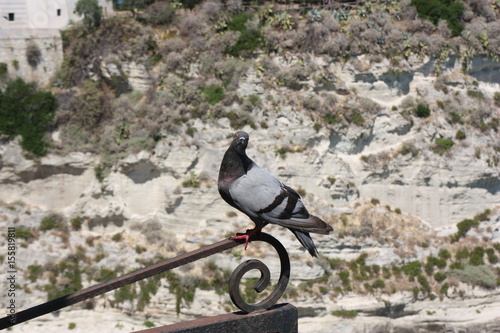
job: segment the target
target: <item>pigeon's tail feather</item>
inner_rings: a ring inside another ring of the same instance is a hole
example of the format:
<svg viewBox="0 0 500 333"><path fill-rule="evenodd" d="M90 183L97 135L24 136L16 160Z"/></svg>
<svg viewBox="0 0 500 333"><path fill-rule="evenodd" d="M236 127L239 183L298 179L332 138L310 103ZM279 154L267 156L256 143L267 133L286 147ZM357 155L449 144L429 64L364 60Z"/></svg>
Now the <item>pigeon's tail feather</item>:
<svg viewBox="0 0 500 333"><path fill-rule="evenodd" d="M308 232L303 231L295 229L290 229L294 234L300 242L308 251L313 257L318 257L318 252L316 247L313 241Z"/></svg>
<svg viewBox="0 0 500 333"><path fill-rule="evenodd" d="M309 215L308 219L292 218L281 223L278 223L282 225L282 226L296 228L305 231L313 233L324 234L329 234L334 229L321 219L313 215Z"/></svg>

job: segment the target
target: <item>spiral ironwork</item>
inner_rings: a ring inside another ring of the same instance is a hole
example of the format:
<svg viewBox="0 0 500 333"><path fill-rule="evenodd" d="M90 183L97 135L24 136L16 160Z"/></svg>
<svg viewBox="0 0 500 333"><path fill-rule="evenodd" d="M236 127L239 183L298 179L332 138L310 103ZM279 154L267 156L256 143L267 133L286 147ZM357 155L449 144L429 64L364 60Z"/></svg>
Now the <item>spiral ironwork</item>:
<svg viewBox="0 0 500 333"><path fill-rule="evenodd" d="M269 295L263 300L254 304L250 304L243 300L240 290L240 285L242 277L248 272L252 270L259 270L261 274L259 281L255 284L254 289L257 293L261 293L269 286L271 274L268 267L262 261L255 259L248 260L240 264L233 272L229 281L229 292L232 302L240 309L248 313L262 310L266 310L273 306L279 299L285 291L289 281L290 275L290 262L288 254L286 250L283 246L277 239L270 235L265 233L261 233L249 239L252 241L262 241L271 245L277 252L279 256L281 268L280 275L277 285Z"/></svg>
<svg viewBox="0 0 500 333"><path fill-rule="evenodd" d="M225 239L210 245L180 255L109 280L44 303L40 304L18 312L13 315L0 318L0 330L11 327L18 324L80 302L141 280L187 264L243 244L242 240ZM258 310L270 308L280 298L287 286L290 274L290 263L288 255L281 243L273 237L264 233L250 237L250 241L265 241L275 248L279 255L281 263L281 274L276 289L263 301L256 304L246 304L239 293L239 284L244 274L250 270L257 269L262 273L261 278L254 288L261 293L270 283L270 271L261 261L253 259L241 264L235 270L230 280L230 292L231 298L237 307L246 312L253 312Z"/></svg>

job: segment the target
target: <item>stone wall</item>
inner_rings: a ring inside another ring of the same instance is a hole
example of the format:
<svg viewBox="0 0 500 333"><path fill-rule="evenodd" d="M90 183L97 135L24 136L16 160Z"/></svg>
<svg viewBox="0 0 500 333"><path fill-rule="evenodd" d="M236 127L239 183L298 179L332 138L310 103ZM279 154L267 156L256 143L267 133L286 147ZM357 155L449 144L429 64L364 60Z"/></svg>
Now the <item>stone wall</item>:
<svg viewBox="0 0 500 333"><path fill-rule="evenodd" d="M16 30L0 31L0 63L7 63L8 73L8 77L13 78L19 77L27 81L32 81L42 85L48 84L59 69L63 60L63 52L61 36L59 30L46 29L34 31L35 30Z"/></svg>

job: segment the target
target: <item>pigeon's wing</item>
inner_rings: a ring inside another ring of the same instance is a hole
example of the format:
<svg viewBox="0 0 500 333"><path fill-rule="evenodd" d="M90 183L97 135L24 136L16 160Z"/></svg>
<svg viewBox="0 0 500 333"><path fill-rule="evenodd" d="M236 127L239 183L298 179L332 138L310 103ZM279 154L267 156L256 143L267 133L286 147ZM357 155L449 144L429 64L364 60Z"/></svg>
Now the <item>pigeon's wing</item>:
<svg viewBox="0 0 500 333"><path fill-rule="evenodd" d="M259 218L259 212L269 206L280 195L283 184L279 180L263 169L254 163L247 169L247 173L234 180L228 190L231 199L238 208L252 218Z"/></svg>
<svg viewBox="0 0 500 333"><path fill-rule="evenodd" d="M318 233L328 233L332 228L319 218L309 214L302 201L299 194L296 191L282 183L275 177L254 163L247 172L247 173L234 181L229 189L229 194L233 203L242 211L252 218L258 218L270 223L277 224L286 227Z"/></svg>
<svg viewBox="0 0 500 333"><path fill-rule="evenodd" d="M284 199L280 204L271 205L261 212L260 213L261 218L271 223L273 223L292 229L307 231L315 233L328 234L333 228L317 217L309 214L302 201L298 193L284 184L279 197Z"/></svg>

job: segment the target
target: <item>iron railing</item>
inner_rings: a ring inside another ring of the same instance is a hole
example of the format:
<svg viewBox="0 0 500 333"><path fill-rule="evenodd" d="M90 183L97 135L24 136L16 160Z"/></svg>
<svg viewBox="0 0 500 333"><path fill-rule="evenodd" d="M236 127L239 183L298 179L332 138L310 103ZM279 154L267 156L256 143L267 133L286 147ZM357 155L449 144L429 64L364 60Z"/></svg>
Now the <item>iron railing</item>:
<svg viewBox="0 0 500 333"><path fill-rule="evenodd" d="M244 243L242 240L227 239L152 265L113 279L81 290L27 309L0 319L0 330L4 329L77 303L161 273L235 247ZM282 244L274 237L265 233L260 233L250 238L250 242L261 241L268 243L276 250L280 258L281 270L278 282L273 291L261 302L254 304L248 304L242 298L239 287L242 278L249 270L260 270L261 277L254 287L255 291L260 293L268 287L270 282L270 270L261 260L251 259L240 264L233 272L229 281L229 294L234 304L240 309L248 313L271 308L278 300L286 289L290 275L290 263L288 255Z"/></svg>

